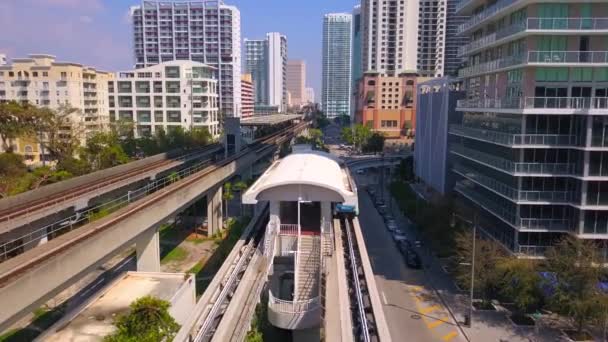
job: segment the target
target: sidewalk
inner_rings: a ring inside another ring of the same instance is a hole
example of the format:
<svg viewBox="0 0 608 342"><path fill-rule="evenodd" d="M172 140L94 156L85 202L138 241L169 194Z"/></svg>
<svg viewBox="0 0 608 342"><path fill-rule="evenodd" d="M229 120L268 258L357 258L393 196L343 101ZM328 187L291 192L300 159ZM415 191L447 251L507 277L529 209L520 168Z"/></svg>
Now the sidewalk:
<svg viewBox="0 0 608 342"><path fill-rule="evenodd" d="M459 290L455 285L450 275L444 271L440 261L432 252L425 240L423 247L419 248L419 253L423 262L427 279L451 311L469 341L475 342L479 341L486 342L494 341L499 342L556 342L569 340L558 330L554 327L557 322L553 321L548 317L542 317L538 328L517 326L512 323L508 317L508 313L500 308L496 311L488 311L474 310L472 320L472 328L468 328L463 325L464 317L469 309L469 295ZM405 227L406 235L413 239L418 239L418 234L411 228L411 221L403 216L396 201L391 196L387 188L384 192L385 201L392 210L393 215L401 227Z"/></svg>

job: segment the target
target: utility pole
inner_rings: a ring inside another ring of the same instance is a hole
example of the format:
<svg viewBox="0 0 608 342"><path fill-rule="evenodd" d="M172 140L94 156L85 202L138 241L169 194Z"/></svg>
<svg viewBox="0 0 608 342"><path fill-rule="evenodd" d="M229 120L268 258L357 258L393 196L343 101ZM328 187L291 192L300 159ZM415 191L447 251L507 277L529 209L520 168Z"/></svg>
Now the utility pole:
<svg viewBox="0 0 608 342"><path fill-rule="evenodd" d="M472 324L474 293L475 262L476 256L476 234L479 220L479 216L476 212L474 215L473 221L470 221L460 216L453 212L452 217L450 224L451 228L455 227L456 223L455 221L457 217L464 221L464 222L472 225L473 232L472 236L472 240L471 263L470 262L471 270L470 286L469 297L469 305L468 312L465 316L465 325L470 328Z"/></svg>

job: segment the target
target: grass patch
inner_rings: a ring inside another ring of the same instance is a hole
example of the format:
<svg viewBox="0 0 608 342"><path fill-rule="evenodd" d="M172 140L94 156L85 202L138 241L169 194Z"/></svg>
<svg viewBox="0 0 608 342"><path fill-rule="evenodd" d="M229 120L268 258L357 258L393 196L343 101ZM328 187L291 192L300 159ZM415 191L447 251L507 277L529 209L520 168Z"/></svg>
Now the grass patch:
<svg viewBox="0 0 608 342"><path fill-rule="evenodd" d="M121 204L111 203L113 204L105 205L101 206L97 211L88 213L87 216L88 221L91 222L98 220L107 216L125 206L125 203Z"/></svg>
<svg viewBox="0 0 608 342"><path fill-rule="evenodd" d="M200 261L190 269L187 273L190 273L197 274L202 270L205 265L207 261L207 259L204 259Z"/></svg>
<svg viewBox="0 0 608 342"><path fill-rule="evenodd" d="M178 246L174 248L161 259L161 264L165 264L171 262L176 262L185 260L188 256L188 252L184 249Z"/></svg>
<svg viewBox="0 0 608 342"><path fill-rule="evenodd" d="M196 274L196 288L197 296L202 295L214 276L221 266L242 234L244 230L249 223L251 218L249 217L242 217L237 220L231 219L227 220L225 230L211 237L218 246L213 254L209 259L204 261L204 265L201 265L200 269L195 269L199 264L195 265L194 269L199 272L191 272Z"/></svg>

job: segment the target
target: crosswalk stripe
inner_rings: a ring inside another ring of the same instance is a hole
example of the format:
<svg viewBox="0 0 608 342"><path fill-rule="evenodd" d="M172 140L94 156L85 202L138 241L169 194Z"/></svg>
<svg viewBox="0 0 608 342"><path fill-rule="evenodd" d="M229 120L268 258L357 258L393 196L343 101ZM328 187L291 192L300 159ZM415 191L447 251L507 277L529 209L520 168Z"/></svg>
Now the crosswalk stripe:
<svg viewBox="0 0 608 342"><path fill-rule="evenodd" d="M428 323L427 322L427 327L430 329L432 329L441 325L447 322L449 319L450 318L446 317L439 320L435 320L434 322Z"/></svg>
<svg viewBox="0 0 608 342"><path fill-rule="evenodd" d="M458 335L458 333L454 331L451 332L443 336L442 339L444 341L449 341Z"/></svg>
<svg viewBox="0 0 608 342"><path fill-rule="evenodd" d="M420 310L421 313L423 314L427 314L437 310L440 310L441 308L441 306L439 305L432 305L434 306L427 307Z"/></svg>

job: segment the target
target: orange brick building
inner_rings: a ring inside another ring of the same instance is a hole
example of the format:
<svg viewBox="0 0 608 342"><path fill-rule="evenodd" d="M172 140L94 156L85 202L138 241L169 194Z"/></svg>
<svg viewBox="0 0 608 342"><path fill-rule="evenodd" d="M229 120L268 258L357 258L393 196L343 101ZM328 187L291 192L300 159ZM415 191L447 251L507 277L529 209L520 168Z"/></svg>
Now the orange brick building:
<svg viewBox="0 0 608 342"><path fill-rule="evenodd" d="M396 76L381 76L376 73L365 73L359 82L355 102L356 107L355 118L357 123L367 124L376 132L381 132L388 138L398 139L413 134L415 130L417 73L403 73Z"/></svg>

